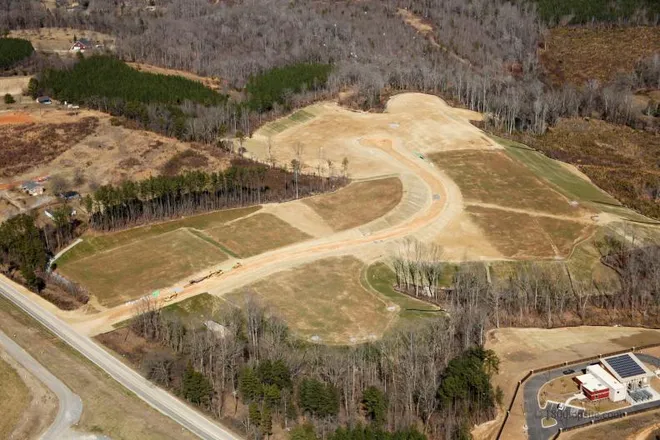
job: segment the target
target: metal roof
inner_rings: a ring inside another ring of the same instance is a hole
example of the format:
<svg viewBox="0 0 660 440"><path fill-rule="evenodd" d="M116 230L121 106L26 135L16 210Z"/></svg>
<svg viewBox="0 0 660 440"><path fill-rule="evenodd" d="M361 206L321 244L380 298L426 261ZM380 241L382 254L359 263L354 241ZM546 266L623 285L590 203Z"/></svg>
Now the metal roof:
<svg viewBox="0 0 660 440"><path fill-rule="evenodd" d="M605 359L605 362L622 378L627 378L646 374L647 373L630 354L624 354Z"/></svg>

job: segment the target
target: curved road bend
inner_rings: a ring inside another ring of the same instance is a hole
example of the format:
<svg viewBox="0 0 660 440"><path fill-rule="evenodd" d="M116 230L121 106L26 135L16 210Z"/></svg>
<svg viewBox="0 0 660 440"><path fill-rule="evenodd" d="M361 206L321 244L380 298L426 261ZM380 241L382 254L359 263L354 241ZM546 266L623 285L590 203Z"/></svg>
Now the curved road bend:
<svg viewBox="0 0 660 440"><path fill-rule="evenodd" d="M28 371L51 390L55 394L58 399L58 412L52 424L39 438L43 440L53 440L63 438L69 429L71 427L79 422L83 407L80 397L72 392L69 388L43 366L21 347L17 344L4 333L0 330L0 346L14 359Z"/></svg>
<svg viewBox="0 0 660 440"><path fill-rule="evenodd" d="M30 299L16 288L14 283L3 276L0 276L0 293L40 323L53 333L107 373L121 384L164 415L169 417L199 437L206 440L236 440L241 438L224 428L162 389L157 387L103 349L91 339L79 334L63 321Z"/></svg>

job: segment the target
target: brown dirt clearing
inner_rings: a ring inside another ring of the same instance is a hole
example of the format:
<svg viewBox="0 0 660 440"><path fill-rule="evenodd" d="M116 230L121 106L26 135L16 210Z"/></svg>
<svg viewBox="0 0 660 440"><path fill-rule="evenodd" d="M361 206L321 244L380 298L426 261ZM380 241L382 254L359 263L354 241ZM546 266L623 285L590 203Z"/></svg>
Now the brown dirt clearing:
<svg viewBox="0 0 660 440"><path fill-rule="evenodd" d="M558 257L564 258L569 256L575 244L591 235L594 227L581 223L548 217L537 216L497 209L486 208L478 206L469 206L465 209L472 219L484 232L490 243L506 257L519 259L550 258Z"/></svg>
<svg viewBox="0 0 660 440"><path fill-rule="evenodd" d="M290 270L278 273L239 291L235 291L226 297L229 301L240 304L244 295L252 292L259 298L273 307L277 314L283 318L294 332L307 339L318 336L320 342L338 344L356 343L381 337L390 323L396 316L386 310L386 302L363 287L360 280L364 262L352 257L341 257L325 259Z"/></svg>
<svg viewBox="0 0 660 440"><path fill-rule="evenodd" d="M614 80L619 73L629 73L633 71L638 60L654 55L660 45L660 28L654 27L629 26L611 27L559 27L551 29L546 40L547 49L541 53L541 61L552 82L558 84L569 83L582 86L590 79L595 79L603 83Z"/></svg>
<svg viewBox="0 0 660 440"><path fill-rule="evenodd" d="M467 202L476 202L501 205L507 207L532 210L554 214L578 217L584 214L578 210L571 207L568 200L535 175L530 169L499 151L455 151L435 154L429 157L437 166L446 172L459 186Z"/></svg>
<svg viewBox="0 0 660 440"><path fill-rule="evenodd" d="M396 207L401 200L403 193L402 182L397 178L381 179L354 183L332 194L326 194L306 199L302 202L310 207L336 231L340 231L353 228L370 222L379 218L386 214Z"/></svg>
<svg viewBox="0 0 660 440"><path fill-rule="evenodd" d="M187 71L166 68L142 63L128 62L127 64L131 67L137 70L150 73L172 76L180 76L190 80L198 82L211 89L218 90L222 87L222 82L217 78L200 76Z"/></svg>
<svg viewBox="0 0 660 440"><path fill-rule="evenodd" d="M25 113L5 113L0 115L0 125L25 124L32 123L34 120L29 114Z"/></svg>

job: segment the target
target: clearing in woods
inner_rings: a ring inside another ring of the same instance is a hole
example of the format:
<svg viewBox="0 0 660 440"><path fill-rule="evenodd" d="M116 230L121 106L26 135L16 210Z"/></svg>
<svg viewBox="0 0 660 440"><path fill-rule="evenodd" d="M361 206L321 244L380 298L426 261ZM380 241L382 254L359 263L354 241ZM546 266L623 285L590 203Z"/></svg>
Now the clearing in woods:
<svg viewBox="0 0 660 440"><path fill-rule="evenodd" d="M377 219L391 211L402 200L403 188L399 178L388 178L354 183L335 193L305 199L304 203L313 209L336 231L341 231L365 224Z"/></svg>
<svg viewBox="0 0 660 440"><path fill-rule="evenodd" d="M485 348L494 350L500 359L499 373L494 377L494 386L500 386L504 392L504 402L510 402L517 383L530 370L597 355L649 344L660 343L660 330L623 327L601 327L584 326L552 329L520 328L505 328L489 331ZM507 422L502 438L525 439L523 428L525 421L523 410L522 399L518 397L512 409L510 418ZM502 413L498 415L497 423L501 422Z"/></svg>
<svg viewBox="0 0 660 440"><path fill-rule="evenodd" d="M286 321L294 333L306 339L331 344L357 343L380 338L396 316L396 309L387 310L392 304L373 291L363 286L360 279L365 263L353 257L339 257L321 260L270 276L245 288L228 294L225 298L232 303L241 305L246 295L254 294L261 300L273 308L276 314Z"/></svg>
<svg viewBox="0 0 660 440"><path fill-rule="evenodd" d="M6 362L0 358L0 415L0 438L8 439L18 424L24 412L28 407L30 400L29 390L16 371Z"/></svg>

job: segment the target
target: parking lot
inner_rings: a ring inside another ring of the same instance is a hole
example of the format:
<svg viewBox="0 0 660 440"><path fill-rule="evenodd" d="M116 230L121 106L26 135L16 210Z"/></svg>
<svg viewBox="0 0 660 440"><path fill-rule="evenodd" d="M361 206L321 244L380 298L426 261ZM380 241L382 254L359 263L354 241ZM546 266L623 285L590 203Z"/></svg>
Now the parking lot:
<svg viewBox="0 0 660 440"><path fill-rule="evenodd" d="M583 409L552 402L548 402L544 408L539 407L538 395L542 386L549 381L562 376L569 370L579 371L587 368L592 362L588 362L539 373L529 378L524 385L523 391L526 423L529 440L545 440L551 438L561 429L563 430L591 424L604 420L618 418L652 408L660 407L660 400L645 401L626 408L598 414L588 413ZM636 354L641 361L660 369L660 359L653 356L642 354ZM544 428L541 421L545 418L555 419L557 423L553 426Z"/></svg>

